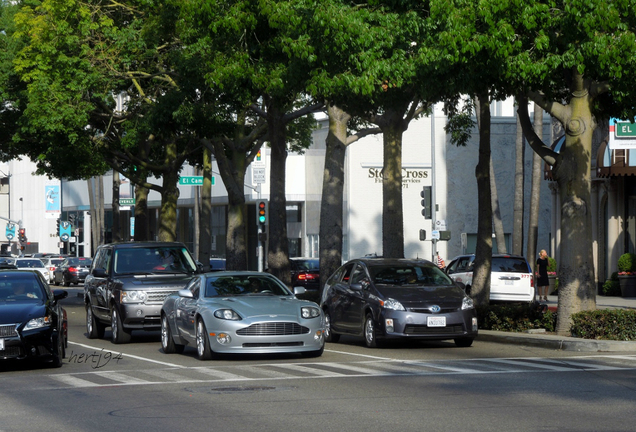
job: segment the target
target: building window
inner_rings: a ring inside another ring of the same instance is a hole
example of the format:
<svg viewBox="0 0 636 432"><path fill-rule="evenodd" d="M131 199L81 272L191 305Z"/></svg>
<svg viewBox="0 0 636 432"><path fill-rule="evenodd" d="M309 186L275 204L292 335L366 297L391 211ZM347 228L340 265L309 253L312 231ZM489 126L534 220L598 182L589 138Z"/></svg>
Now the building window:
<svg viewBox="0 0 636 432"><path fill-rule="evenodd" d="M301 222L302 219L301 214L300 205L299 203L295 203L291 204L288 203L286 207L286 213L287 221L288 223Z"/></svg>

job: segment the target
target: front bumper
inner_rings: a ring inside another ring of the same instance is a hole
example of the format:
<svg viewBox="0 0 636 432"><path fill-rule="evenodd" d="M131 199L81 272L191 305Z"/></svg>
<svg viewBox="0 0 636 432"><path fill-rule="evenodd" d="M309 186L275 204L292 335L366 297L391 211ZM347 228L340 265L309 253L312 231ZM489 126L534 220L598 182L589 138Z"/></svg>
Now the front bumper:
<svg viewBox="0 0 636 432"><path fill-rule="evenodd" d="M120 317L125 328L132 330L159 330L161 327L161 320L160 322L162 304L154 304L135 303L131 304L120 304L119 307Z"/></svg>
<svg viewBox="0 0 636 432"><path fill-rule="evenodd" d="M235 354L244 353L293 353L319 351L324 345L324 326L321 319L304 320L303 322L283 322L261 321L257 322L229 321L214 319L210 326L206 322L211 350L217 353L231 353ZM263 328L295 328L294 334L283 334L292 332L282 331L278 334L263 334L272 332L260 332L254 329ZM231 340L227 343L221 343L220 340L224 339L224 335L228 335Z"/></svg>
<svg viewBox="0 0 636 432"><path fill-rule="evenodd" d="M390 339L391 338L401 338L418 339L441 340L459 338L476 338L478 333L477 328L476 311L474 308L460 311L436 314L407 311L401 311L386 309L382 309L378 321L379 326L376 331L377 337ZM427 325L428 317L439 317L443 315L446 319L446 325L443 327L430 327ZM392 329L387 329L387 320L392 320L393 325Z"/></svg>
<svg viewBox="0 0 636 432"><path fill-rule="evenodd" d="M17 331L17 334L6 337L1 337L4 342L4 350L0 350L0 359L4 360L11 359L37 359L52 358L56 350L54 346L53 339L54 331L52 327L45 327L43 328L26 331Z"/></svg>

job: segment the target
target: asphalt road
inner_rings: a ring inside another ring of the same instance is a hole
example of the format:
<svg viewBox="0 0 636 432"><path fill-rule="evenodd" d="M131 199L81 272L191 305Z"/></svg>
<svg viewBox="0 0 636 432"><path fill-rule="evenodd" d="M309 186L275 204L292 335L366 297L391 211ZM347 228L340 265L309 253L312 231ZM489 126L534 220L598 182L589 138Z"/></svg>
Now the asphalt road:
<svg viewBox="0 0 636 432"><path fill-rule="evenodd" d="M115 346L108 340L90 340L85 337L84 310L77 293L81 288L68 290L72 295L64 301L69 317L69 346L64 364L59 370L32 364L3 364L0 375L0 432L45 430L54 431L176 430L273 431L301 430L344 431L392 430L399 431L446 430L475 431L633 431L636 418L636 353L583 353L477 340L471 348L458 348L452 342L396 343L382 349L367 349L361 340L343 337L339 344L328 344L322 358L306 359L299 356L229 356L216 361L200 362L190 347L182 354L166 355L161 351L158 332L133 334L133 343Z"/></svg>

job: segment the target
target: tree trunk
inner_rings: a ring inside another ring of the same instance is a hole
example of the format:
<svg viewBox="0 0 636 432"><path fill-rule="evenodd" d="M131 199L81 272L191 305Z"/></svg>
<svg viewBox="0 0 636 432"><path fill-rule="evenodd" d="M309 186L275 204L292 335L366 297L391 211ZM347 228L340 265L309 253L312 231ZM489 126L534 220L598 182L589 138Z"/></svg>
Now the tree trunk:
<svg viewBox="0 0 636 432"><path fill-rule="evenodd" d="M478 189L478 229L473 278L473 284L471 288L471 294L477 306L483 306L489 304L492 255L492 207L490 177L491 146L490 141L490 115L489 96L487 90L477 96L477 104L479 136L479 157L475 172Z"/></svg>
<svg viewBox="0 0 636 432"><path fill-rule="evenodd" d="M207 148L203 148L203 184L201 188L201 197L199 233L199 244L198 259L202 264L205 271L209 271L210 267L209 264L211 252L211 214L212 204L211 200L212 188L212 160L211 151Z"/></svg>
<svg viewBox="0 0 636 432"><path fill-rule="evenodd" d="M524 224L524 187L525 165L525 148L523 136L523 131L519 119L518 114L516 117L516 149L515 172L515 184L513 216L512 249L512 253L518 255L523 255Z"/></svg>
<svg viewBox="0 0 636 432"><path fill-rule="evenodd" d="M177 227L177 205L179 194L179 190L177 186L178 182L178 172L170 170L166 170L163 174L163 179L161 198L161 204L159 216L158 241L173 242L177 239L176 229Z"/></svg>
<svg viewBox="0 0 636 432"><path fill-rule="evenodd" d="M537 254L538 226L540 199L541 168L542 160L539 155L535 153L533 158L530 210L528 231L527 258L532 269L532 274L535 274ZM543 128L543 110L535 102L534 107L534 131L539 137L543 136L542 132Z"/></svg>
<svg viewBox="0 0 636 432"><path fill-rule="evenodd" d="M595 123L591 112L593 100L584 86L582 77L575 73L573 80L573 96L568 106L571 114L565 126L566 131L565 144L561 151L562 160L557 172L556 178L561 199L561 251L559 266L559 288L557 320L557 333L561 335L570 334L571 315L582 310L596 309L596 287L594 281L594 271L592 245L591 167L592 139Z"/></svg>
<svg viewBox="0 0 636 432"><path fill-rule="evenodd" d="M146 241L154 239L154 236L150 236L148 212L147 202L149 190L139 185L135 185L135 201L134 214L135 220L134 241Z"/></svg>
<svg viewBox="0 0 636 432"><path fill-rule="evenodd" d="M343 234L343 201L344 179L344 167L346 151L347 124L351 116L336 106L328 106L329 124L329 130L326 141L325 165L323 179L319 237L320 241L320 288L321 292L328 277L336 271L342 262Z"/></svg>
<svg viewBox="0 0 636 432"><path fill-rule="evenodd" d="M112 242L118 242L122 241L121 228L121 215L119 201L121 181L120 180L120 173L114 170L113 169L112 188L112 218L113 222L112 229Z"/></svg>
<svg viewBox="0 0 636 432"><path fill-rule="evenodd" d="M490 163L490 176L491 196L493 212L493 224L498 253L505 254L507 250L505 238L505 234L501 217L495 175L491 156Z"/></svg>
<svg viewBox="0 0 636 432"><path fill-rule="evenodd" d="M226 238L226 268L233 270L246 270L248 266L247 249L247 211L245 197L243 190L246 169L245 152L237 151L233 151L231 159L232 181L235 187L228 187L228 208Z"/></svg>
<svg viewBox="0 0 636 432"><path fill-rule="evenodd" d="M404 245L402 183L402 145L403 123L401 115L396 112L387 112L384 116L387 120L382 128L384 157L382 190L383 194L382 232L383 256L387 258L404 258Z"/></svg>
<svg viewBox="0 0 636 432"><path fill-rule="evenodd" d="M286 223L286 190L285 186L286 174L286 161L287 155L285 126L282 120L283 114L275 103L270 105L267 112L268 130L270 135L271 153L270 192L269 211L270 215L269 224L269 233L268 266L271 273L289 286L291 282L288 239Z"/></svg>

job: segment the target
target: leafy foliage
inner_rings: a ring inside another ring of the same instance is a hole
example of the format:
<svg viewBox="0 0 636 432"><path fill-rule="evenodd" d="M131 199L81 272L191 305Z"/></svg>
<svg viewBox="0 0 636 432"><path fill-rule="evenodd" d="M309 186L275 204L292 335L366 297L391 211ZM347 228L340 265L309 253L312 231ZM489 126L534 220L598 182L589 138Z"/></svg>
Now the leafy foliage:
<svg viewBox="0 0 636 432"><path fill-rule="evenodd" d="M602 288L603 295L608 296L621 296L620 283L618 277L618 272L613 272L610 278L605 281Z"/></svg>
<svg viewBox="0 0 636 432"><path fill-rule="evenodd" d="M491 330L521 332L530 329L543 328L549 331L554 331L556 323L556 314L549 310L544 311L534 306L526 304L494 304L486 306L481 306L477 308L478 320L480 329Z"/></svg>
<svg viewBox="0 0 636 432"><path fill-rule="evenodd" d="M614 309L615 310L605 309L606 310L583 311L572 315L572 322L571 331L573 336L588 339L600 339L630 341L636 341L636 310Z"/></svg>
<svg viewBox="0 0 636 432"><path fill-rule="evenodd" d="M635 272L636 270L636 254L632 253L625 253L619 257L618 266L619 274Z"/></svg>

